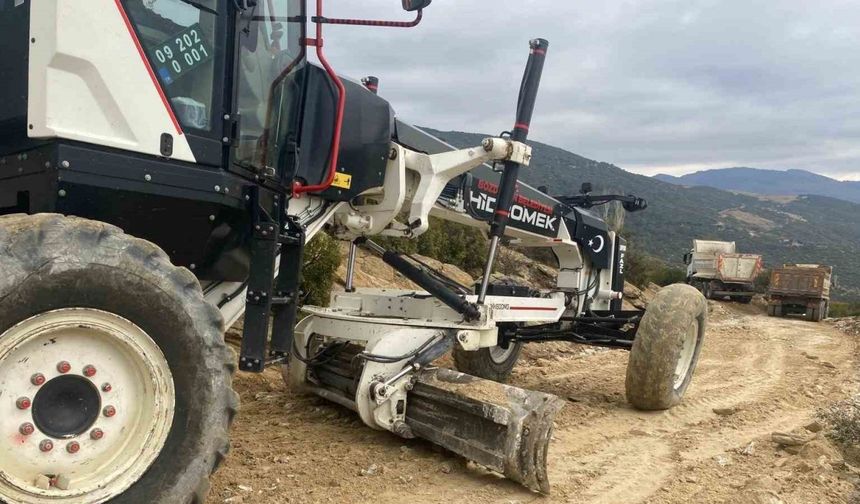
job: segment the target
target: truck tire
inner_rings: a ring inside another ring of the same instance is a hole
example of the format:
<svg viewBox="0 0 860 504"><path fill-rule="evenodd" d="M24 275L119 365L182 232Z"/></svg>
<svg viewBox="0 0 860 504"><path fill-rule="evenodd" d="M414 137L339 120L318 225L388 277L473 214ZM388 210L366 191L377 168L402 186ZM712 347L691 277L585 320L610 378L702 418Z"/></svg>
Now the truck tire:
<svg viewBox="0 0 860 504"><path fill-rule="evenodd" d="M18 504L124 503L203 503L209 488L208 478L228 453L228 428L237 411L237 397L231 387L235 358L223 340L223 321L219 311L204 300L198 280L186 269L174 266L160 248L104 223L52 214L0 216L0 379L5 393L0 403L0 501Z"/></svg>
<svg viewBox="0 0 860 504"><path fill-rule="evenodd" d="M461 372L482 378L504 383L508 380L521 353L522 343L510 343L507 349L497 346L489 348L483 348L476 351L467 351L455 346L453 356L456 369Z"/></svg>
<svg viewBox="0 0 860 504"><path fill-rule="evenodd" d="M775 317L776 315L776 306L771 304L769 304L767 308L767 315L770 317Z"/></svg>
<svg viewBox="0 0 860 504"><path fill-rule="evenodd" d="M711 282L707 281L705 281L704 283L703 281L701 292L705 298L709 300L713 299L713 292Z"/></svg>
<svg viewBox="0 0 860 504"><path fill-rule="evenodd" d="M753 296L742 296L737 298L738 302L742 304L749 304L753 301Z"/></svg>
<svg viewBox="0 0 860 504"><path fill-rule="evenodd" d="M628 401L635 407L642 410L664 410L677 405L682 399L691 381L703 344L707 322L707 304L703 296L696 290L686 285L676 284L662 289L649 304L641 322L630 354L626 378L626 394Z"/></svg>
<svg viewBox="0 0 860 504"><path fill-rule="evenodd" d="M820 322L824 318L826 318L825 311L827 307L824 301L821 301L817 306L812 308L808 308L807 315L807 320L815 322Z"/></svg>

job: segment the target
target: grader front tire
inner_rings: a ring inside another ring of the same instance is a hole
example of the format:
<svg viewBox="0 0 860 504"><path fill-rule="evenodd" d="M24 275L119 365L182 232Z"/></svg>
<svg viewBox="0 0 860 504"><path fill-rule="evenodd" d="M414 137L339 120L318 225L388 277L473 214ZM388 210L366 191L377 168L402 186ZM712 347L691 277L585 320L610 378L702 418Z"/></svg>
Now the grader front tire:
<svg viewBox="0 0 860 504"><path fill-rule="evenodd" d="M705 335L707 315L707 302L701 293L688 285L676 284L662 289L649 304L641 322L630 355L626 378L626 393L628 401L636 408L644 410L662 410L671 408L681 401L691 381L701 350Z"/></svg>
<svg viewBox="0 0 860 504"><path fill-rule="evenodd" d="M12 395L30 398L32 407L21 409L0 400L0 429L16 429L2 433L0 447L0 502L35 504L111 503L202 503L208 491L208 479L228 450L228 430L238 404L231 386L234 358L224 342L221 314L204 300L198 281L189 271L172 265L167 255L152 243L125 235L120 229L103 223L51 214L0 216L0 380ZM77 393L85 407L75 408L58 398Z"/></svg>

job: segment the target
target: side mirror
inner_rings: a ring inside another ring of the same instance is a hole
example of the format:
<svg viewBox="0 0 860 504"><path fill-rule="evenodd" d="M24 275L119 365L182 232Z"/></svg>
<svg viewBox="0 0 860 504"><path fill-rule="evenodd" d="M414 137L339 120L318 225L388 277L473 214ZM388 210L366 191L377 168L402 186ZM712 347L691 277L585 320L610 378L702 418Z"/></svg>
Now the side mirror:
<svg viewBox="0 0 860 504"><path fill-rule="evenodd" d="M402 0L402 5L404 10L410 12L421 10L425 8L431 4L432 0Z"/></svg>
<svg viewBox="0 0 860 504"><path fill-rule="evenodd" d="M591 183L589 182L583 182L580 189L580 194L588 194L592 192L593 191L593 187Z"/></svg>

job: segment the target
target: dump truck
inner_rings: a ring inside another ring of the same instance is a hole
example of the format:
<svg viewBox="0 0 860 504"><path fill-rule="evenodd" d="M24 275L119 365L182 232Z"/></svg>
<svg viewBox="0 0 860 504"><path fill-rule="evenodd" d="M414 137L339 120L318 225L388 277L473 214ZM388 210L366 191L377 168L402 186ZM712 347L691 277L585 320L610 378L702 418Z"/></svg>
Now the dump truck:
<svg viewBox="0 0 860 504"><path fill-rule="evenodd" d="M791 315L803 315L807 320L818 322L829 316L832 267L814 264L786 264L781 267L772 269L770 277L770 283L767 294L768 300L768 316L781 317Z"/></svg>
<svg viewBox="0 0 860 504"><path fill-rule="evenodd" d="M601 217L595 206L618 201L628 212L645 210L646 201L631 194L551 196L518 181L533 159L528 137L549 42L531 39L512 127L471 147L457 149L400 119L380 93L378 78L354 79L339 75L325 56L324 26L341 25L406 28L418 25L430 0L401 0L410 20L341 19L324 14L323 0L310 7L302 0L0 0L0 267L0 501L7 504L204 503L210 477L228 454L230 426L239 405L231 384L234 372L257 373L277 366L292 389L314 394L354 411L366 426L403 438L424 438L543 494L550 491L547 462L553 419L565 402L551 393L504 385L525 344L552 341L574 342L630 352L624 388L630 404L644 410L668 409L681 402L692 380L705 335L708 308L703 296L687 284L662 289L644 311L622 307L627 244ZM461 285L411 256L380 246L373 237L413 241L434 224L430 215L482 230L490 239L479 285ZM347 292L335 294L329 307L304 306L301 279L305 245L322 231L349 244ZM495 257L503 239L553 251L560 267L555 287L544 290L492 282ZM354 289L357 247L367 249L417 285L412 289ZM244 316L239 356L226 345L224 331ZM451 353L457 370L436 368L434 361ZM503 105L497 88L486 88L486 101Z"/></svg>
<svg viewBox="0 0 860 504"><path fill-rule="evenodd" d="M762 270L763 260L761 255L737 253L736 242L730 242L694 239L691 251L684 255L684 261L687 266L687 283L699 289L707 299L721 299L728 298L743 303L750 303L755 293L755 280Z"/></svg>

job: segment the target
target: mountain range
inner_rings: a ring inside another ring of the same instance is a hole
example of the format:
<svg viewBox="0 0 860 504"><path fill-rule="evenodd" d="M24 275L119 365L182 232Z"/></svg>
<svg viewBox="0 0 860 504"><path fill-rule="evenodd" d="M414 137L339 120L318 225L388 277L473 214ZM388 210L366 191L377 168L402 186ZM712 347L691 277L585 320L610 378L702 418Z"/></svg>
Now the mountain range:
<svg viewBox="0 0 860 504"><path fill-rule="evenodd" d="M520 171L522 180L536 187L543 185L550 187L553 195L576 194L583 182L592 182L595 194L612 193L634 194L648 200L648 208L644 211L626 214L623 230L631 245L678 268L683 268L682 255L690 249L693 238L736 241L740 252L763 253L766 267L790 263L820 263L834 266L835 282L834 297L843 300L860 300L860 226L860 204L820 195L765 196L739 193L710 187L679 185L626 171L610 163L595 161L551 145L528 141L533 148L531 166ZM477 146L488 135L423 129L457 147Z"/></svg>
<svg viewBox="0 0 860 504"><path fill-rule="evenodd" d="M654 178L662 181L685 186L703 186L732 191L766 195L815 195L831 197L860 204L860 181L841 181L807 171L794 169L783 171L741 167L728 168L705 170L678 177L665 174L657 174Z"/></svg>

